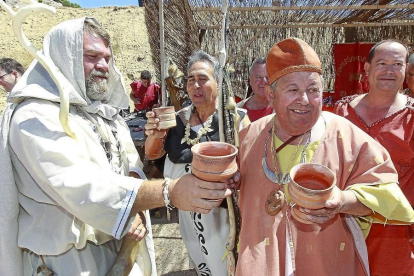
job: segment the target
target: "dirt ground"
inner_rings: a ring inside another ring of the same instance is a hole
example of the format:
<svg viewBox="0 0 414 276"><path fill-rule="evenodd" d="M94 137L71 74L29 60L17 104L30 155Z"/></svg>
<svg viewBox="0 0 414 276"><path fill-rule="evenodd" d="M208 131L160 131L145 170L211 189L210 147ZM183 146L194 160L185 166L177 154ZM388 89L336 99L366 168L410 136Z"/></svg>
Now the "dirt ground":
<svg viewBox="0 0 414 276"><path fill-rule="evenodd" d="M190 269L188 255L180 235L177 210L174 210L171 216L171 220L167 222L166 208L161 208L160 211L162 215L162 218L151 217L153 229L153 234L158 275L171 276L197 276L195 269Z"/></svg>
<svg viewBox="0 0 414 276"><path fill-rule="evenodd" d="M51 27L65 20L87 16L96 17L108 31L111 36L116 66L122 72L128 94L130 90L129 84L134 80L139 78L140 72L145 69L155 73L148 38L148 32L146 28L143 8L132 7L111 7L91 9L57 8L57 14L37 14L31 15L23 26L24 32L27 37L39 49L44 36ZM166 221L166 208L161 208L162 218L153 217L153 229L158 275L173 276L197 276L195 270L189 268L188 256L180 235L178 223L177 214L173 212L171 221ZM0 47L1 57L7 57L14 58L27 68L33 59L28 52L19 45L13 34L9 15L4 11L0 9ZM7 95L5 91L0 86L0 114L5 107Z"/></svg>

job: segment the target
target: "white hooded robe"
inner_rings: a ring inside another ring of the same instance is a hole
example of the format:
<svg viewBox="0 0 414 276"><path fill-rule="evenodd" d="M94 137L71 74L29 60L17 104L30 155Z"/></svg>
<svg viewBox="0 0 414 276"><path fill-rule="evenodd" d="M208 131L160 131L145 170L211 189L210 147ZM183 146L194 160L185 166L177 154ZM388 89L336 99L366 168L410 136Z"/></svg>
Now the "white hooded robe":
<svg viewBox="0 0 414 276"><path fill-rule="evenodd" d="M85 18L65 21L53 28L45 37L42 50L45 56L50 58L67 79L63 85L69 95L70 105L69 124L75 134L74 140L65 133L59 120L59 92L51 77L38 61L34 60L8 97L8 104L1 119L0 178L0 275L9 276L36 275L35 269L41 264L39 255L43 256L48 267L58 275L82 275L97 276L105 275L116 258L122 238L130 228L134 216L130 211L143 180L127 177L129 171L136 171L144 179L141 162L129 133L129 129L118 113L120 109L127 108L129 104L121 74L114 65L113 58L109 61L110 71L108 85L112 95L107 103L89 100L86 95L83 61L83 26ZM146 239L152 261L152 275L156 275L154 251L149 217L147 212L147 228L149 232ZM101 129L110 138L112 158L110 163L100 140L102 136L97 129ZM140 269L136 265L130 275L141 275ZM119 174L114 172L113 167L125 169ZM95 119L95 123L91 121L89 115Z"/></svg>

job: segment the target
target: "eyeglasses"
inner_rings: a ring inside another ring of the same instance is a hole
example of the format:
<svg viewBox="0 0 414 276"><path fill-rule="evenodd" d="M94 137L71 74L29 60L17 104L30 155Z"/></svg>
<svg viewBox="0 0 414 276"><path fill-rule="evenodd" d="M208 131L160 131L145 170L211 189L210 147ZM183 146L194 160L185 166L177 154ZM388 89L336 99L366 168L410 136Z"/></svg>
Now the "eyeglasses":
<svg viewBox="0 0 414 276"><path fill-rule="evenodd" d="M9 72L10 73L6 73L0 76L0 81L2 79L7 75L11 73Z"/></svg>

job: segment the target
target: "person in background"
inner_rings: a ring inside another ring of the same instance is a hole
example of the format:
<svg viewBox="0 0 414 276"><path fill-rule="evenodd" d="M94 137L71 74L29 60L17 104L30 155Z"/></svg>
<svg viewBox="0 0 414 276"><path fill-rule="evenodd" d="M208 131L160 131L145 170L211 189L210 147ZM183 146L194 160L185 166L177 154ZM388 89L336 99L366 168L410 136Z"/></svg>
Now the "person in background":
<svg viewBox="0 0 414 276"><path fill-rule="evenodd" d="M253 122L260 118L273 113L273 107L269 105L268 95L270 91L266 70L266 62L265 58L259 58L254 60L249 70L249 82L252 89L252 95L246 99L241 101L237 105L237 107L246 109L248 115L251 122Z"/></svg>
<svg viewBox="0 0 414 276"><path fill-rule="evenodd" d="M414 53L412 54L411 54L408 60L408 65L406 73L406 81L408 88L406 88L403 92L403 94L407 95L413 98L414 98Z"/></svg>
<svg viewBox="0 0 414 276"><path fill-rule="evenodd" d="M149 71L145 70L141 72L140 80L132 82L130 85L132 89L130 96L130 98L134 103L135 108L134 112L137 112L141 110L149 111L153 109L152 108L160 106L159 101L161 101L161 97L160 93L161 93L159 85L151 82L152 75Z"/></svg>
<svg viewBox="0 0 414 276"><path fill-rule="evenodd" d="M178 111L176 117L177 126L167 131L157 129L159 120L152 111L147 113L148 121L145 127L148 137L145 143L146 156L150 160L156 159L166 155L164 170L164 177L175 178L191 173L191 165L193 158L191 149L195 144L211 141L219 141L219 119L217 106L219 63L216 58L200 50L193 53L189 58L187 69L187 92L193 104ZM229 224L228 211L224 205L216 208L206 215L198 212L191 212L179 211L180 232L184 243L191 259L195 264L199 275L228 276L225 257L229 231ZM241 120L241 129L250 123L244 110L238 110Z"/></svg>
<svg viewBox="0 0 414 276"><path fill-rule="evenodd" d="M10 92L24 73L24 68L20 63L13 59L9 58L1 58L0 61L0 84L4 89L6 92Z"/></svg>
<svg viewBox="0 0 414 276"><path fill-rule="evenodd" d="M335 108L335 113L346 118L372 137L386 148L397 171L399 186L411 205L414 206L414 99L399 92L402 88L406 73L414 72L413 66L407 71L408 52L407 47L399 41L390 39L379 42L373 46L364 67L370 87L369 92L365 94L346 97L336 103ZM371 275L385 275L389 276L406 275L414 275L414 225L396 225L378 222L373 224L366 240L370 265ZM408 79L414 79L409 74ZM390 205L390 209L395 208Z"/></svg>

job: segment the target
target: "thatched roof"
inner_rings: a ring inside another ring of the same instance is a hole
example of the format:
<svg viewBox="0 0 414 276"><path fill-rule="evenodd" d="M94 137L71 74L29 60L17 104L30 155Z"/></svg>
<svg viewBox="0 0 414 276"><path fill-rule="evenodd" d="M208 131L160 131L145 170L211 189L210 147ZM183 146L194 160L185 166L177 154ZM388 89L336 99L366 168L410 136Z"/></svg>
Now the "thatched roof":
<svg viewBox="0 0 414 276"><path fill-rule="evenodd" d="M228 62L233 65L235 71L231 77L235 93L243 97L248 85L248 67L254 59L266 55L273 44L287 37L294 36L302 39L309 43L319 54L324 67L324 74L326 81L326 88L332 90L334 86L334 70L332 54L332 45L336 43L363 42L377 42L383 39L392 38L399 39L412 46L414 42L414 5L411 0L381 0L377 1L361 0L278 0L229 0L228 17L229 28L228 35ZM221 0L204 1L198 0L170 0L164 2L165 32L165 43L166 53L172 57L184 73L187 58L193 50L199 47L209 53L218 56L218 44L220 36L221 20ZM154 30L152 44L155 62L159 62L158 1L147 1L146 5L148 30Z"/></svg>

